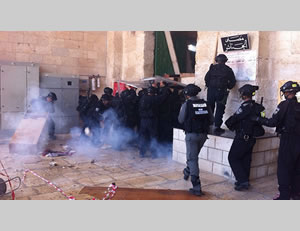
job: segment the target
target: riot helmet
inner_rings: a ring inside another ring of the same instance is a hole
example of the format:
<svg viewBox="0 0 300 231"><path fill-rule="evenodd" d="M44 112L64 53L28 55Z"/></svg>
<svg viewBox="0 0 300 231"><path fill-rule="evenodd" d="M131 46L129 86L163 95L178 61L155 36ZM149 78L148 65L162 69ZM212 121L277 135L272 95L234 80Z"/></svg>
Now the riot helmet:
<svg viewBox="0 0 300 231"><path fill-rule="evenodd" d="M189 96L196 96L201 90L202 89L194 84L188 84L184 89L183 91L184 95Z"/></svg>
<svg viewBox="0 0 300 231"><path fill-rule="evenodd" d="M300 91L300 87L298 83L297 82L289 81L287 82L283 85L281 86L280 91L284 93L287 92L291 92L298 93L296 92Z"/></svg>
<svg viewBox="0 0 300 231"><path fill-rule="evenodd" d="M52 99L52 101L56 101L57 99L57 97L55 93L53 92L51 92L46 96Z"/></svg>
<svg viewBox="0 0 300 231"><path fill-rule="evenodd" d="M104 93L108 95L112 95L113 91L113 89L108 87L105 87L104 89Z"/></svg>
<svg viewBox="0 0 300 231"><path fill-rule="evenodd" d="M156 89L153 87L151 86L147 88L147 93L150 94L155 94L156 93Z"/></svg>
<svg viewBox="0 0 300 231"><path fill-rule="evenodd" d="M241 96L252 97L256 94L254 93L260 88L257 86L252 85L248 84L243 85L241 88L238 89L238 90Z"/></svg>
<svg viewBox="0 0 300 231"><path fill-rule="evenodd" d="M219 55L215 57L215 61L218 63L226 63L228 60L227 56L223 54L219 54Z"/></svg>

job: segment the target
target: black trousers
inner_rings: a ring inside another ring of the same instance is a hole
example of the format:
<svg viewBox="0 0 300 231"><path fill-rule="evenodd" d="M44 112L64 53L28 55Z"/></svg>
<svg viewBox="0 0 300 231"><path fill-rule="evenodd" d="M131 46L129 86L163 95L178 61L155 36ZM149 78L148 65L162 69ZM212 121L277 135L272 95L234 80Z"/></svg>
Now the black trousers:
<svg viewBox="0 0 300 231"><path fill-rule="evenodd" d="M140 128L139 133L140 137L139 142L140 155L145 155L146 152L150 147L150 151L153 157L157 155L157 120L152 118L142 118L140 122Z"/></svg>
<svg viewBox="0 0 300 231"><path fill-rule="evenodd" d="M52 118L50 116L47 121L48 127L48 133L49 137L53 137L55 133L55 124Z"/></svg>
<svg viewBox="0 0 300 231"><path fill-rule="evenodd" d="M207 93L207 101L209 106L211 107L212 113L214 113L215 106L216 108L215 117L215 121L214 122L216 127L221 127L221 126L223 122L223 117L225 110L227 99L229 92L228 93L227 89L222 89L209 87Z"/></svg>
<svg viewBox="0 0 300 231"><path fill-rule="evenodd" d="M283 199L290 199L291 195L300 193L300 136L292 134L283 133L280 138L280 142L278 158L278 165L277 174L280 196Z"/></svg>
<svg viewBox="0 0 300 231"><path fill-rule="evenodd" d="M241 138L235 137L230 150L229 152L228 159L232 170L237 181L237 182L241 183L249 181L251 164L252 156L252 151L254 146L256 142L256 138L250 138L246 141L245 139Z"/></svg>

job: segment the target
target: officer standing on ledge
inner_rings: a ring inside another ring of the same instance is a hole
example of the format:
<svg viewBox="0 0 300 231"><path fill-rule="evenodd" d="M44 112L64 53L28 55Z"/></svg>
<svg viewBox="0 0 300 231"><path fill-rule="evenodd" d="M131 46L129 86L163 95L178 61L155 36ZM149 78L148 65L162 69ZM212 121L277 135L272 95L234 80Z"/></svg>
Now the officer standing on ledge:
<svg viewBox="0 0 300 231"><path fill-rule="evenodd" d="M215 105L216 103L216 109L214 125L215 123L215 134L222 134L225 130L221 128L223 115L225 111L225 107L227 99L229 92L227 89L231 89L235 86L236 82L235 76L232 70L229 66L225 65L228 59L224 54L220 54L215 58L216 64L211 64L208 72L206 73L205 78L206 87L208 88L207 95L207 101L211 109L214 114Z"/></svg>
<svg viewBox="0 0 300 231"><path fill-rule="evenodd" d="M270 127L276 127L276 131L280 136L280 142L278 158L278 162L277 175L279 187L279 196L273 199L279 200L300 199L300 135L300 104L297 100L296 93L300 91L300 87L297 82L287 81L279 90L284 93L285 100L280 103L270 119L257 117L253 119L263 125Z"/></svg>
<svg viewBox="0 0 300 231"><path fill-rule="evenodd" d="M199 170L198 157L201 149L206 141L209 125L213 123L213 116L211 110L208 105L206 101L197 97L197 95L201 90L199 87L193 84L188 84L183 91L186 97L186 102L182 106L178 118L179 123L183 123L186 135L185 139L186 143L186 147L187 167L183 171L185 180L188 180L189 176L191 176L191 180L193 187L188 191L195 195L199 196L203 195L201 188L201 184L199 176Z"/></svg>
<svg viewBox="0 0 300 231"><path fill-rule="evenodd" d="M255 94L258 89L258 86L254 86L247 84L238 89L240 93L243 102L239 108L229 119L225 121L226 126L231 130L235 131L235 137L228 155L228 159L232 170L236 179L235 187L234 189L238 191L247 190L250 186L249 182L252 153L253 148L256 142L256 137L264 135L264 131L263 127L256 122L251 120L252 116L259 117L264 116L264 107L260 104L256 103L252 98Z"/></svg>

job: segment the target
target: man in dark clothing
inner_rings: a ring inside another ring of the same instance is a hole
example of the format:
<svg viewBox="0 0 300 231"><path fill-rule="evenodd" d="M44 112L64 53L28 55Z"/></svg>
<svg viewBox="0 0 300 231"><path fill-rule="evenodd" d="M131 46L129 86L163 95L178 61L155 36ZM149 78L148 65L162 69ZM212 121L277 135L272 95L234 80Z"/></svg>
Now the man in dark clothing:
<svg viewBox="0 0 300 231"><path fill-rule="evenodd" d="M264 116L264 107L260 104L256 103L251 97L255 95L255 91L258 90L258 86L254 86L247 84L242 87L239 90L243 102L239 108L225 123L228 128L236 133L235 137L228 155L228 159L232 170L236 179L235 190L239 191L248 189L250 185L249 182L252 152L254 146L256 142L256 137L264 135L264 129L257 122L253 122L251 119L252 116Z"/></svg>
<svg viewBox="0 0 300 231"><path fill-rule="evenodd" d="M48 116L47 122L48 132L49 139L54 140L56 139L55 132L55 124L51 114L53 114L55 111L54 106L54 102L57 101L57 97L55 93L54 92L50 92L47 96L43 97L41 97L38 99L33 100L31 109L30 110L31 112L40 113L45 113L43 112L49 113Z"/></svg>
<svg viewBox="0 0 300 231"><path fill-rule="evenodd" d="M178 121L184 124L184 128L186 135L185 139L186 143L186 151L187 167L183 171L185 180L188 180L189 176L191 176L191 180L193 187L188 191L195 195L199 196L203 195L201 188L201 184L199 176L199 170L198 157L201 149L206 141L209 125L213 123L213 116L211 110L206 101L197 97L197 95L201 90L199 87L193 84L189 84L184 88L184 93L187 99L187 100L182 106L178 117Z"/></svg>
<svg viewBox="0 0 300 231"><path fill-rule="evenodd" d="M173 134L172 113L172 104L173 102L172 93L167 84L167 83L162 81L158 90L158 95L168 94L168 97L159 105L158 110L158 142L164 146L165 147L163 151L168 152L163 154L167 155L171 155L172 149Z"/></svg>
<svg viewBox="0 0 300 231"><path fill-rule="evenodd" d="M257 117L254 119L263 125L270 127L276 127L276 131L280 136L280 142L278 158L278 162L277 175L279 187L279 196L273 199L279 200L300 199L300 104L297 100L296 93L300 91L300 87L297 82L287 81L280 89L283 93L286 100L282 101L278 106L270 119Z"/></svg>
<svg viewBox="0 0 300 231"><path fill-rule="evenodd" d="M92 94L89 100L89 101L86 112L86 119L83 129L84 135L86 132L86 128L88 128L89 129L91 134L85 134L87 135L91 135L92 140L93 144L98 145L99 145L100 139L100 125L99 116L96 109L99 100L97 96L94 94Z"/></svg>
<svg viewBox="0 0 300 231"><path fill-rule="evenodd" d="M224 54L219 54L214 60L218 63L214 65L212 63L209 70L206 74L205 79L206 87L208 88L207 93L207 101L213 113L214 113L215 105L216 103L216 108L215 119L214 123L216 128L215 129L215 133L219 134L223 133L225 130L221 128L223 122L222 118L225 111L225 107L227 99L229 92L227 89L231 89L235 86L236 82L235 76L231 68L225 64L228 59Z"/></svg>
<svg viewBox="0 0 300 231"><path fill-rule="evenodd" d="M147 94L143 95L139 102L140 127L140 132L139 130L140 138L140 143L139 147L140 151L140 157L144 157L149 146L150 146L150 150L153 158L157 158L156 145L157 134L158 116L158 106L167 98L168 94L167 92L159 96L155 95L156 89L153 87L149 87L147 90Z"/></svg>

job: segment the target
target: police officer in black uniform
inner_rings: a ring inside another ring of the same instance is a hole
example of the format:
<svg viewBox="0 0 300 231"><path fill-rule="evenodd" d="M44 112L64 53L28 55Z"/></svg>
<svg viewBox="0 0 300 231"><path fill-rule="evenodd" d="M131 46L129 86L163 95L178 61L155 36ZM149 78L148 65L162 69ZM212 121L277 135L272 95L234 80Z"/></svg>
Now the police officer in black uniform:
<svg viewBox="0 0 300 231"><path fill-rule="evenodd" d="M260 104L256 103L252 98L255 94L259 87L247 84L239 88L239 92L243 101L243 102L239 108L225 123L227 127L231 130L235 131L235 137L228 155L228 159L232 170L236 179L235 190L239 191L243 190L247 190L250 186L249 181L251 162L252 152L254 146L256 142L256 137L264 135L264 131L263 127L256 122L252 120L252 116L264 116L264 107Z"/></svg>
<svg viewBox="0 0 300 231"><path fill-rule="evenodd" d="M276 199L280 200L299 199L300 187L300 104L297 100L296 93L300 91L300 85L296 82L288 81L279 89L283 92L285 99L278 106L270 119L257 117L256 120L260 123L269 127L276 127L276 131L280 136L280 142L278 158L278 162L277 175L279 187L279 195Z"/></svg>
<svg viewBox="0 0 300 231"><path fill-rule="evenodd" d="M139 102L140 129L139 133L140 135L139 150L140 148L140 157L144 157L147 150L150 145L150 150L153 158L157 158L158 156L156 148L157 140L158 113L158 108L161 103L168 97L168 92L159 96L155 95L157 91L153 86L149 86L147 90L147 94L143 95Z"/></svg>
<svg viewBox="0 0 300 231"><path fill-rule="evenodd" d="M187 167L183 171L185 180L188 180L189 176L191 176L191 180L193 187L189 191L193 194L199 196L203 195L201 188L201 184L199 174L198 157L201 149L206 141L209 125L213 123L213 116L211 110L206 101L197 97L197 95L201 90L199 87L193 84L189 84L185 87L184 92L187 100L182 106L178 117L178 121L184 124L184 128L186 135L185 139L186 143L186 147Z"/></svg>
<svg viewBox="0 0 300 231"><path fill-rule="evenodd" d="M213 113L214 113L215 105L216 103L216 108L215 119L214 123L216 128L215 129L215 133L220 134L224 132L224 129L220 128L223 122L222 118L225 111L225 107L227 99L229 92L227 89L231 89L235 86L236 82L235 76L231 68L225 64L228 59L224 54L219 54L214 60L218 63L214 65L212 63L209 70L206 74L205 79L206 87L208 88L207 95L207 101L210 106Z"/></svg>

